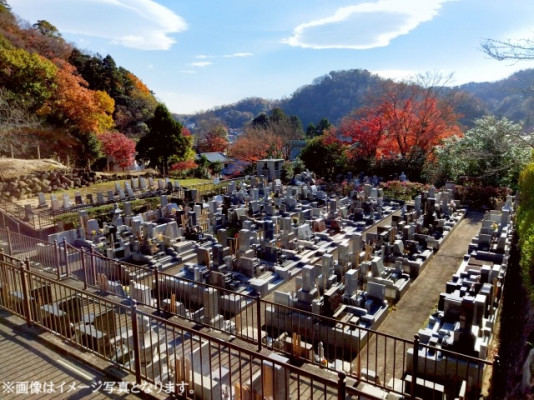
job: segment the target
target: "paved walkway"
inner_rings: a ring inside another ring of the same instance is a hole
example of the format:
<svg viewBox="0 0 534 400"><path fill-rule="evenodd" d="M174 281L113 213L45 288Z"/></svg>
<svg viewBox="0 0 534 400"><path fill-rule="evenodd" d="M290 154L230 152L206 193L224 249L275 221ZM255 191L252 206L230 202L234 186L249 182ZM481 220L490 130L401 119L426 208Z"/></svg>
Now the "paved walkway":
<svg viewBox="0 0 534 400"><path fill-rule="evenodd" d="M463 257L467 253L468 245L473 237L479 233L483 217L481 213L470 212L459 224L440 249L429 262L423 272L413 281L411 286L395 307L388 315L376 331L413 341L415 335L424 325L433 309L437 307L439 296L445 289L446 283L457 270ZM362 352L361 359L361 368L367 368L376 372L381 382L387 384L394 374L397 375L403 371L402 365L406 352L401 342L390 340L385 341L384 337L380 337L377 344L376 336L373 336ZM386 372L383 367L385 364L387 368Z"/></svg>
<svg viewBox="0 0 534 400"><path fill-rule="evenodd" d="M0 309L0 399L4 400L17 399L25 400L58 399L67 399L71 400L84 399L126 399L130 400L143 398L125 391L119 391L119 385L101 373L86 366L74 359L58 353L44 345L35 335L27 330L23 320Z"/></svg>

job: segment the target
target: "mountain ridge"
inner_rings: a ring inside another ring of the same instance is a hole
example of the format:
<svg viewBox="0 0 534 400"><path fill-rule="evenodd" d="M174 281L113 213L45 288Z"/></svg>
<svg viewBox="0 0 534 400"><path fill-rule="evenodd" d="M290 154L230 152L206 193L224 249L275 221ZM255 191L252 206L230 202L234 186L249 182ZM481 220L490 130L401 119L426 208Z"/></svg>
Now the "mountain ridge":
<svg viewBox="0 0 534 400"><path fill-rule="evenodd" d="M175 114L178 119L185 123L193 123L206 118L218 118L231 129L240 129L260 113L268 113L273 107L279 107L287 114L299 117L304 128L311 124L317 124L322 118L326 118L335 125L345 116L356 109L367 104L369 95L381 84L389 80L363 69L350 69L330 72L313 80L310 84L298 87L289 98L269 100L256 97L244 99L232 104L220 106L200 113L185 115ZM526 69L514 73L506 78L491 82L470 82L465 84L445 87L446 92L456 91L461 94L456 109L461 116L460 123L469 129L473 124L474 120L488 114L493 114L500 118L505 117L517 123L523 123L525 130L532 130L534 126L534 115L530 115L534 109L534 69Z"/></svg>

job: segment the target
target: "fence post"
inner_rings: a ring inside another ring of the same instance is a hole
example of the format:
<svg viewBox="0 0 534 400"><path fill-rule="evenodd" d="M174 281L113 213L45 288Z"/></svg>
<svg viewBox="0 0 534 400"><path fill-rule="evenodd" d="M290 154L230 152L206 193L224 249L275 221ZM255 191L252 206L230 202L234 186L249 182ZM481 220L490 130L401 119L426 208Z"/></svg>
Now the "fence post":
<svg viewBox="0 0 534 400"><path fill-rule="evenodd" d="M154 267L155 281L156 303L157 313L157 315L160 315L161 313L160 296L159 277L159 273L157 265Z"/></svg>
<svg viewBox="0 0 534 400"><path fill-rule="evenodd" d="M257 323L257 335L258 347L258 351L259 353L262 349L262 342L261 338L262 338L261 332L262 330L261 309L261 297L259 294L256 299L256 303ZM248 332L247 335L248 337Z"/></svg>
<svg viewBox="0 0 534 400"><path fill-rule="evenodd" d="M338 394L337 399L340 400L345 400L346 398L346 375L344 372L340 371L338 373Z"/></svg>
<svg viewBox="0 0 534 400"><path fill-rule="evenodd" d="M95 286L97 286L97 281L96 270L95 259L94 248L92 247L90 248L91 262L91 268L92 280L92 284Z"/></svg>
<svg viewBox="0 0 534 400"><path fill-rule="evenodd" d="M86 250L85 252L85 247L82 246L81 249L81 263L83 274L84 290L88 289L87 288L87 274L85 260L85 256Z"/></svg>
<svg viewBox="0 0 534 400"><path fill-rule="evenodd" d="M502 380L499 379L501 371L501 364L499 355L495 355L493 362L491 389L490 398L493 399L497 399L502 392L502 388L501 384Z"/></svg>
<svg viewBox="0 0 534 400"><path fill-rule="evenodd" d="M21 279L23 294L23 312L28 326L31 326L32 322L31 316L30 297L30 293L28 285L27 276L27 272L25 268L25 264L21 261L20 266Z"/></svg>
<svg viewBox="0 0 534 400"><path fill-rule="evenodd" d="M70 275L70 267L68 257L68 251L66 238L64 238L63 241L64 248L65 264L65 268L66 276L69 277Z"/></svg>
<svg viewBox="0 0 534 400"><path fill-rule="evenodd" d="M7 232L8 246L8 254L9 256L13 256L13 250L12 246L11 233L8 225L6 228Z"/></svg>
<svg viewBox="0 0 534 400"><path fill-rule="evenodd" d="M61 277L61 271L60 254L57 240L54 240L54 255L55 253L57 271L57 275L58 281Z"/></svg>
<svg viewBox="0 0 534 400"><path fill-rule="evenodd" d="M420 339L418 334L414 335L413 349L412 372L412 381L410 389L410 395L413 400L415 397L415 388L417 383L418 367L418 358Z"/></svg>
<svg viewBox="0 0 534 400"><path fill-rule="evenodd" d="M132 300L131 311L132 324L134 352L134 365L136 380L136 384L139 385L141 384L141 365L139 343L139 337L137 315L137 304L135 300Z"/></svg>

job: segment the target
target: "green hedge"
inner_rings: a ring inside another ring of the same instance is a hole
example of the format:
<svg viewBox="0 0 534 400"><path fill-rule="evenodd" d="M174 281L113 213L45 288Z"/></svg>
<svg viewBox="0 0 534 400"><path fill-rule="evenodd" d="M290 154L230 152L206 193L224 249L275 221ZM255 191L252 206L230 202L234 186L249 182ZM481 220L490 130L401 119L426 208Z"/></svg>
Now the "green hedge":
<svg viewBox="0 0 534 400"><path fill-rule="evenodd" d="M519 183L520 196L519 201L519 205L516 218L517 225L517 230L519 238L519 247L521 251L520 263L524 285L529 291L530 298L534 301L534 162L530 162L520 174Z"/></svg>

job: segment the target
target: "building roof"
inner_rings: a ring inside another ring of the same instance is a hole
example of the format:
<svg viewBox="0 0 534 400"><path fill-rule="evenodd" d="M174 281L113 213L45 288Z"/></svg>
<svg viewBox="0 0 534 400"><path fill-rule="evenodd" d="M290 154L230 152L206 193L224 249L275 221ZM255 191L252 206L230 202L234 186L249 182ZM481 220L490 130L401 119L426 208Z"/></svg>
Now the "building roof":
<svg viewBox="0 0 534 400"><path fill-rule="evenodd" d="M202 156L206 157L207 160L211 163L216 162L220 162L224 164L228 163L232 163L234 160L230 158L226 157L227 156L220 152L204 152L206 153L201 153L197 154L196 158L200 158Z"/></svg>

